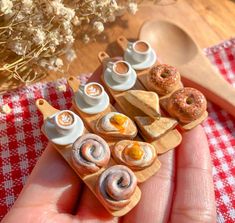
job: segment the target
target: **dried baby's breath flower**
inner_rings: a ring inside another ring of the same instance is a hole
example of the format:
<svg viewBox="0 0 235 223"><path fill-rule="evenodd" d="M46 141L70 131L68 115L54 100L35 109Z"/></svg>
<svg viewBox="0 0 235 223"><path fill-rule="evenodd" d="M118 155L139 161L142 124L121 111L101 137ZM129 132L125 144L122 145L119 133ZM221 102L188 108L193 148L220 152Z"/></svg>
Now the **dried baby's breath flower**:
<svg viewBox="0 0 235 223"><path fill-rule="evenodd" d="M34 80L41 71L49 70L62 71L63 67L63 61L59 58L64 54L66 54L65 58L70 62L76 58L76 54L72 49L75 38L81 38L85 44L95 40L95 37L103 32L105 28L105 23L115 21L117 17L122 15L127 11L134 15L137 10L137 5L134 0L130 0L126 1L122 0L76 0L72 1L66 0L0 0L0 73L9 74L9 78L15 78L24 82L29 82Z"/></svg>

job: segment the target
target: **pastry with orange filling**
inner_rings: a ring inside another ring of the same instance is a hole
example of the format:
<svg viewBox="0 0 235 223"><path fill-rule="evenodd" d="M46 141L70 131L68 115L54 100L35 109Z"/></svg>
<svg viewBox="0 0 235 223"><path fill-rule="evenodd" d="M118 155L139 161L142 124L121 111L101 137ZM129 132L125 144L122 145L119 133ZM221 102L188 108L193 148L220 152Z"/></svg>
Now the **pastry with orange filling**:
<svg viewBox="0 0 235 223"><path fill-rule="evenodd" d="M123 139L131 139L135 137L137 133L137 129L134 123L130 118L125 115L121 113L115 112L111 112L101 117L97 122L96 127L96 131L101 134L105 137Z"/></svg>
<svg viewBox="0 0 235 223"><path fill-rule="evenodd" d="M153 145L150 144L145 142L126 140L122 140L115 144L113 151L112 149L112 154L114 158L118 163L123 164L127 166L132 169L136 170L143 169L149 166L153 163L157 156L156 151Z"/></svg>

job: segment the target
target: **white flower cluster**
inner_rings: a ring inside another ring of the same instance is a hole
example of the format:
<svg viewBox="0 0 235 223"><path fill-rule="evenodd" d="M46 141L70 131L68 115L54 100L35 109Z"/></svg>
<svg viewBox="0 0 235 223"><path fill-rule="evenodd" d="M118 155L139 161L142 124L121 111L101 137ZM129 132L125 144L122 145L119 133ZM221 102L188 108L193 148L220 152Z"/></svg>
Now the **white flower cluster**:
<svg viewBox="0 0 235 223"><path fill-rule="evenodd" d="M9 61L2 63L4 67L0 67L0 71L9 72L11 76L23 81L21 74L26 71L33 72L33 67L38 67L49 70L61 71L63 66L63 61L59 58L64 54L68 61L71 62L76 58L76 53L72 48L76 37L82 38L85 44L89 42L104 31L105 23L114 22L117 16L121 16L127 11L132 14L136 13L138 9L134 0L80 0L75 0L71 1L67 0L0 0L0 52L8 53Z"/></svg>

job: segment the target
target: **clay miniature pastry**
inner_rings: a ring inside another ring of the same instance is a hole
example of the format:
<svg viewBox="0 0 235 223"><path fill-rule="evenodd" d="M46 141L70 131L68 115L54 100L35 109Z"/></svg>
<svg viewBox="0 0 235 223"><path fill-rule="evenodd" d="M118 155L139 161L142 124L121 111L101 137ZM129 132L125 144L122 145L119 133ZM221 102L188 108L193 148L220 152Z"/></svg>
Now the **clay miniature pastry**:
<svg viewBox="0 0 235 223"><path fill-rule="evenodd" d="M115 112L110 112L102 117L97 121L96 128L97 132L101 134L105 137L106 136L110 138L110 137L122 139L130 139L134 138L137 134L137 129L134 123L130 118L125 115L121 113Z"/></svg>
<svg viewBox="0 0 235 223"><path fill-rule="evenodd" d="M160 117L159 96L154 92L152 92L140 90L130 90L126 92L125 92L124 96L125 98L129 103L143 111L145 114L154 118L156 118Z"/></svg>
<svg viewBox="0 0 235 223"><path fill-rule="evenodd" d="M131 199L131 197L134 193L137 185L137 181L136 177L132 171L127 167L122 165L115 165L105 170L100 176L97 185L97 193L100 198L110 209L114 210L118 210L124 207L130 203Z"/></svg>
<svg viewBox="0 0 235 223"><path fill-rule="evenodd" d="M176 119L165 117L161 117L158 119L154 119L150 117L146 116L137 116L136 115L135 120L141 132L148 141L152 141L157 139L175 127L178 123Z"/></svg>
<svg viewBox="0 0 235 223"><path fill-rule="evenodd" d="M149 71L149 72L147 76L147 84L149 87L149 89L154 91L158 94L162 96L171 93L180 88L182 88L182 86L180 74L174 67L166 64L160 64L155 66Z"/></svg>
<svg viewBox="0 0 235 223"><path fill-rule="evenodd" d="M115 144L114 148L112 151L113 158L119 163L126 165L130 168L136 170L144 169L152 164L156 158L157 155L154 146L148 143L144 142L127 140L122 140Z"/></svg>
<svg viewBox="0 0 235 223"><path fill-rule="evenodd" d="M88 133L78 138L74 143L72 147L72 161L75 168L82 174L92 173L96 172L107 165L110 159L110 150L108 144L105 142L106 141L97 135Z"/></svg>
<svg viewBox="0 0 235 223"><path fill-rule="evenodd" d="M177 118L180 122L185 123L189 123L201 117L206 110L207 106L207 102L205 96L199 91L193 88L192 88L187 87L182 89L178 90L171 95L167 103L167 110L169 114L173 117Z"/></svg>

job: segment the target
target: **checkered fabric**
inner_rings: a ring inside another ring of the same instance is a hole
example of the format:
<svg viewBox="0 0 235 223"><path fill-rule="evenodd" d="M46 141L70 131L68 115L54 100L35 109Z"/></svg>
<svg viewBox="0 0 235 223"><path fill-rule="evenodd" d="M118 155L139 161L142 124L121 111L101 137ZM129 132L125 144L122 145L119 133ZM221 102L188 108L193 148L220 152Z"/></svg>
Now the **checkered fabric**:
<svg viewBox="0 0 235 223"><path fill-rule="evenodd" d="M57 89L58 85L66 84L65 78L51 83L39 83L10 92L0 96L0 106L7 104L12 110L9 114L5 115L0 113L0 149L1 155L0 164L1 168L0 173L1 184L0 191L0 218L1 220L13 204L20 192L27 178L47 144L47 140L41 132L40 128L42 124L42 116L37 109L35 105L35 100L42 97L49 101L55 107L61 109L68 109L71 105L71 99L72 93L67 85L66 91L62 92ZM207 135L210 147L213 166L213 173L218 217L217 220L220 223L230 223L235 221L235 158L235 120L227 113L214 104L209 103L208 107L209 113L209 118L204 122L203 126ZM205 50L206 55L228 81L235 86L235 38ZM82 75L82 81L86 81L87 76Z"/></svg>

